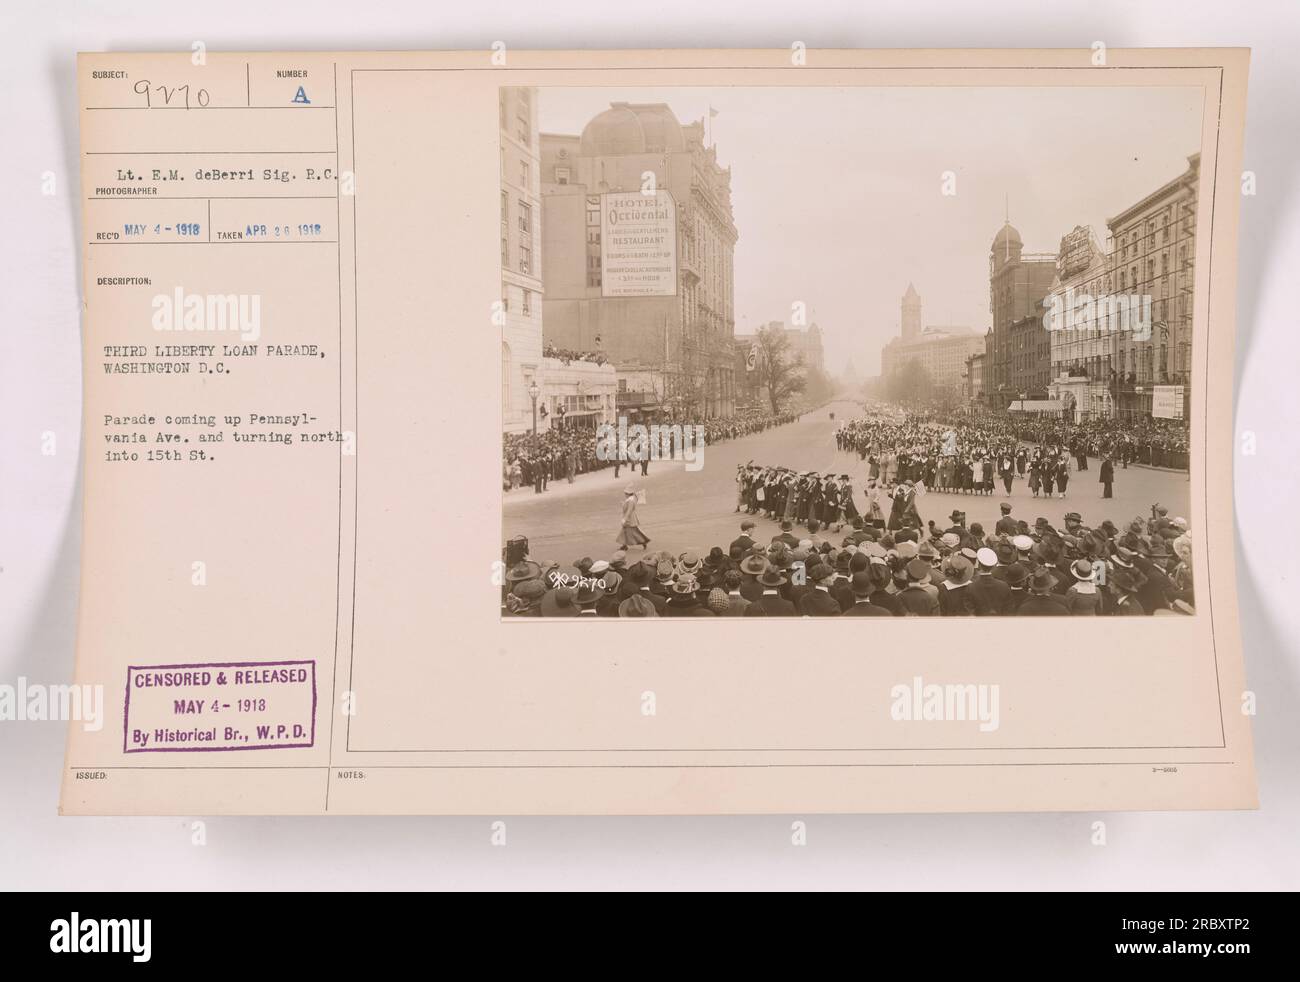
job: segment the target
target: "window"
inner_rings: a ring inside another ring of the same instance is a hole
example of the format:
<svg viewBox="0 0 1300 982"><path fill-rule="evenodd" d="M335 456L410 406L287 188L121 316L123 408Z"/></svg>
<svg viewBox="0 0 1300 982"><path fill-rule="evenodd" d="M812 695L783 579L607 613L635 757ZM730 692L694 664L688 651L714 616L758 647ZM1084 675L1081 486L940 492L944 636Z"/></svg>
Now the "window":
<svg viewBox="0 0 1300 982"><path fill-rule="evenodd" d="M528 274L532 274L532 252L531 248L525 245L521 244L519 248L520 257L519 262L519 269L521 273Z"/></svg>
<svg viewBox="0 0 1300 982"><path fill-rule="evenodd" d="M501 261L503 269L509 266L508 228L509 204L508 193L504 189L501 193L501 216L500 220L501 230Z"/></svg>
<svg viewBox="0 0 1300 982"><path fill-rule="evenodd" d="M571 173L570 168L564 167L555 167L555 179L557 184L566 185L570 183L570 177Z"/></svg>
<svg viewBox="0 0 1300 982"><path fill-rule="evenodd" d="M530 203L521 202L519 208L519 228L521 232L527 233L531 233L531 227L532 209Z"/></svg>
<svg viewBox="0 0 1300 982"><path fill-rule="evenodd" d="M521 310L524 315L530 315L532 306L532 291L528 289L522 289L522 299Z"/></svg>
<svg viewBox="0 0 1300 982"><path fill-rule="evenodd" d="M530 166L527 160L520 161L520 185L526 189L530 183Z"/></svg>
<svg viewBox="0 0 1300 982"><path fill-rule="evenodd" d="M501 293L502 310L505 312L509 312L509 288L507 284L503 283Z"/></svg>

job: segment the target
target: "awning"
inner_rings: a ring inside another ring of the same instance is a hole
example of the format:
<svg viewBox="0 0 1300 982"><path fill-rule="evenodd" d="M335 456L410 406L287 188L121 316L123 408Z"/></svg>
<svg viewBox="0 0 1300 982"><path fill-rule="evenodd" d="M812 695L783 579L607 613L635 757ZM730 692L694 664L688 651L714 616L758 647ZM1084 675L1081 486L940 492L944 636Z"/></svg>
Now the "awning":
<svg viewBox="0 0 1300 982"><path fill-rule="evenodd" d="M1015 400L1009 406L1007 411L1018 412L1043 413L1061 413L1066 408L1061 400Z"/></svg>

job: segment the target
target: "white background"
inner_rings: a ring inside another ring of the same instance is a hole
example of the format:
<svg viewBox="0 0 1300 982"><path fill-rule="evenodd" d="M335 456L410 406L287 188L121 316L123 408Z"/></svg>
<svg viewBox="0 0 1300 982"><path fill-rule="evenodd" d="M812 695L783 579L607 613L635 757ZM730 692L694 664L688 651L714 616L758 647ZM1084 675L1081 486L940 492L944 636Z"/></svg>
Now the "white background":
<svg viewBox="0 0 1300 982"><path fill-rule="evenodd" d="M1236 432L1254 434L1257 453L1235 457L1238 583L1248 679L1260 702L1254 730L1262 807L1258 812L608 819L510 819L505 849L489 845L490 819L215 819L207 821L207 846L191 845L191 819L57 818L64 723L0 722L0 888L71 889L150 888L578 888L1155 889L1300 887L1300 658L1300 605L1291 592L1297 581L1297 308L1292 296L1300 263L1296 154L1300 120L1300 6L1292 0L1225 4L1221 0L900 2L756 3L752 0L546 3L315 2L127 3L9 0L0 6L0 194L0 275L0 681L66 682L72 675L80 547L80 276L75 51L186 50L199 39L211 50L487 49L498 39L515 48L746 47L1008 47L1247 46L1252 48L1245 166L1257 174L1258 195L1242 199L1236 378ZM808 821L808 846L790 845L792 818ZM1091 845L1091 824L1106 821L1108 845ZM42 173L57 175L58 194L41 195ZM40 453L45 432L56 434L57 453Z"/></svg>

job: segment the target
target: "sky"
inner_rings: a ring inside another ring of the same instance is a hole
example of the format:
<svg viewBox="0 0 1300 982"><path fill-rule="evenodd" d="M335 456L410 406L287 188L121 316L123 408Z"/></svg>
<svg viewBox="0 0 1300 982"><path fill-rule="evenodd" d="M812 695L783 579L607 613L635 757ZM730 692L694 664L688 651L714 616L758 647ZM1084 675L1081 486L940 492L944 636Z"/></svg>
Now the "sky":
<svg viewBox="0 0 1300 982"><path fill-rule="evenodd" d="M988 249L1008 214L1029 252L1057 253L1061 237L1078 225L1091 225L1103 249L1107 247L1106 221L1183 172L1200 143L1203 92L1197 87L933 87L542 88L538 97L541 132L576 134L612 101L667 102L682 123L713 116L709 135L722 166L731 166L733 211L739 237L735 252L736 333L749 333L768 320L789 320L792 304L801 301L823 332L828 370L838 375L851 358L860 377L878 373L880 347L899 331L899 302L910 281L921 295L924 325L988 329ZM956 174L956 195L943 195L944 172Z"/></svg>

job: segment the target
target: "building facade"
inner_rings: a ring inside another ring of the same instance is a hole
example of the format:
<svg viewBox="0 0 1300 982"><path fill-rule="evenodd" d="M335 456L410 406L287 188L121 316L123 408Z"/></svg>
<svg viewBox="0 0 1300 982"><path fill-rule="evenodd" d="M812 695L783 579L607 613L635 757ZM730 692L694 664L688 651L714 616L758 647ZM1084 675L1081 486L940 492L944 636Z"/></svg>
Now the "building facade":
<svg viewBox="0 0 1300 982"><path fill-rule="evenodd" d="M1151 417L1154 385L1184 385L1184 419L1188 418L1187 400L1192 376L1192 337L1196 228L1200 154L1189 156L1186 171L1109 220L1114 289L1123 294L1150 298L1151 328L1149 338L1141 338L1133 331L1120 331L1116 342L1114 395L1120 417Z"/></svg>
<svg viewBox="0 0 1300 982"><path fill-rule="evenodd" d="M910 282L900 304L901 318L900 336L885 345L881 353L881 374L885 379L896 373L909 363L918 362L925 370L936 392L965 399L968 358L984 350L984 339L982 335L961 327L922 327L921 298Z"/></svg>
<svg viewBox="0 0 1300 982"><path fill-rule="evenodd" d="M736 404L734 349L734 248L737 238L731 206L730 170L718 165L715 147L705 145L703 121L681 124L667 105L618 102L589 121L580 135L542 134L540 155L543 229L544 322L547 342L567 349L603 352L616 367L623 388L619 407L682 418L730 415ZM604 283L608 245L602 241L602 196L618 193L645 193L647 188L670 195L675 214L675 278L655 295L612 296Z"/></svg>
<svg viewBox="0 0 1300 982"><path fill-rule="evenodd" d="M579 359L547 357L544 352L544 293L541 267L542 219L541 177L536 88L504 87L499 90L501 185L500 199L501 299L502 336L501 393L503 432L514 434L562 426L591 428L615 418L617 377L613 366Z"/></svg>
<svg viewBox="0 0 1300 982"><path fill-rule="evenodd" d="M1057 272L1046 302L1045 322L1049 335L1052 378L1049 387L1049 398L1061 402L1063 417L1079 421L1112 418L1115 414L1115 404L1111 391L1117 334L1114 314L1111 264L1091 228L1080 225L1062 238L1056 264Z"/></svg>
<svg viewBox="0 0 1300 982"><path fill-rule="evenodd" d="M978 406L983 404L985 400L985 370L986 354L981 350L968 357L966 365L966 373L965 377L966 387L965 395L967 403L973 406Z"/></svg>
<svg viewBox="0 0 1300 982"><path fill-rule="evenodd" d="M547 427L548 408L542 396L543 298L539 251L540 237L537 223L541 214L540 173L535 88L500 88L499 93L501 185L500 200L501 315L504 319L502 345L502 404L503 430L508 433L522 433L532 429L533 415L530 390L535 383L539 392L539 430Z"/></svg>
<svg viewBox="0 0 1300 982"><path fill-rule="evenodd" d="M1019 232L1007 221L994 238L989 256L990 310L992 317L992 341L991 362L985 366L987 398L993 408L1005 408L1015 398L1046 398L1051 372L1050 342L1042 325L1043 302L1055 278L1056 255L1025 253Z"/></svg>

